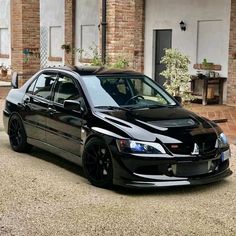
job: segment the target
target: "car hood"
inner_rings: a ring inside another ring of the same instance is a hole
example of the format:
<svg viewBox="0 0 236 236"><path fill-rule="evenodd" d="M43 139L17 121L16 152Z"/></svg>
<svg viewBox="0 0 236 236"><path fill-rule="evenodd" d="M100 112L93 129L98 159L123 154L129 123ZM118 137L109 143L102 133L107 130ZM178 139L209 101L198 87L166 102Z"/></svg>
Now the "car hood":
<svg viewBox="0 0 236 236"><path fill-rule="evenodd" d="M179 147L182 145L189 145L189 150L193 148L195 144L209 146L215 146L216 139L221 131L219 127L214 123L191 112L180 107L162 107L164 108L147 109L143 109L128 111L115 110L111 111L96 111L95 115L100 119L107 123L107 129L122 136L137 140L148 141L152 142L157 141L169 145L175 144Z"/></svg>

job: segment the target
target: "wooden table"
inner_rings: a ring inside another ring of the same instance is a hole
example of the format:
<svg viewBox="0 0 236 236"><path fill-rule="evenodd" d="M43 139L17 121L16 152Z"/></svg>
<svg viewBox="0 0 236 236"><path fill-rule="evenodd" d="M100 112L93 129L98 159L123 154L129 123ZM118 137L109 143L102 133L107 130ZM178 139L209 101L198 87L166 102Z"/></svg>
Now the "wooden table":
<svg viewBox="0 0 236 236"><path fill-rule="evenodd" d="M209 77L203 76L203 78L199 78L198 76L192 76L191 79L191 89L193 92L195 88L195 84L197 80L203 81L202 96L202 103L203 105L207 105L208 101L207 96L208 86L211 85L218 85L219 98L218 103L219 104L223 104L223 88L224 82L225 82L227 78L225 77Z"/></svg>

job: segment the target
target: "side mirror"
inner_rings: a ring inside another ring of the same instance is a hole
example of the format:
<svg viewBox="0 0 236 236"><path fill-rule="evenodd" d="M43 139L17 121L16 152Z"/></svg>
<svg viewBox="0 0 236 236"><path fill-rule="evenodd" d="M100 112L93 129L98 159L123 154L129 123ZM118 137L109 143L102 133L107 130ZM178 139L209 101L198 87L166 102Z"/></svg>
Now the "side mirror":
<svg viewBox="0 0 236 236"><path fill-rule="evenodd" d="M18 87L18 76L17 72L13 72L12 77L11 86L15 89L19 88Z"/></svg>
<svg viewBox="0 0 236 236"><path fill-rule="evenodd" d="M80 101L72 100L65 100L64 103L64 109L68 110L69 111L75 110L76 111L81 112L82 110L81 106L81 102Z"/></svg>

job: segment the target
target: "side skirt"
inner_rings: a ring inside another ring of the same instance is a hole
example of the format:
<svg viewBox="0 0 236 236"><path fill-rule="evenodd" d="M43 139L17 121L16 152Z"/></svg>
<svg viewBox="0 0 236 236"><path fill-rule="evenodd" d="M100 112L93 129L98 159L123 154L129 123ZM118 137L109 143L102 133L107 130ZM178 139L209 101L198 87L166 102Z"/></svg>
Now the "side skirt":
<svg viewBox="0 0 236 236"><path fill-rule="evenodd" d="M27 140L28 143L34 146L52 153L57 155L63 158L76 164L80 166L82 166L82 159L81 157L65 151L65 150L57 148L53 146L43 142L42 141L33 139L28 137Z"/></svg>

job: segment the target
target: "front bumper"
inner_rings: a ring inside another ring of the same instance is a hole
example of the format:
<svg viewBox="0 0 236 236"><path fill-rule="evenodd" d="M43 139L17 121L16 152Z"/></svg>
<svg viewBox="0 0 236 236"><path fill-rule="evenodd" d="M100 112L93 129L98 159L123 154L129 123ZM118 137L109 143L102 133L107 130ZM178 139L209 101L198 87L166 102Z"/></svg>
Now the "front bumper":
<svg viewBox="0 0 236 236"><path fill-rule="evenodd" d="M138 180L117 179L114 180L114 184L127 187L134 188L148 188L165 187L178 186L197 185L201 185L219 181L231 175L232 171L228 168L227 169L221 172L216 174L203 177L184 178L178 177L172 177L161 175L141 175L137 174Z"/></svg>
<svg viewBox="0 0 236 236"><path fill-rule="evenodd" d="M221 155L218 155L210 158L205 158L196 160L196 158L190 157L182 159L175 158L168 160L153 160L153 158L143 158L145 159L124 157L120 156L116 158L113 158L113 165L114 173L113 184L131 188L148 188L167 187L176 186L199 185L206 184L214 182L219 181L233 174L229 167L229 159L225 160L222 159ZM190 167L186 171L180 172L174 172L170 167L176 166L180 166L183 165L187 168ZM201 170L201 164L209 163L211 167L207 170L209 171ZM200 169L196 171L194 167L195 166Z"/></svg>

